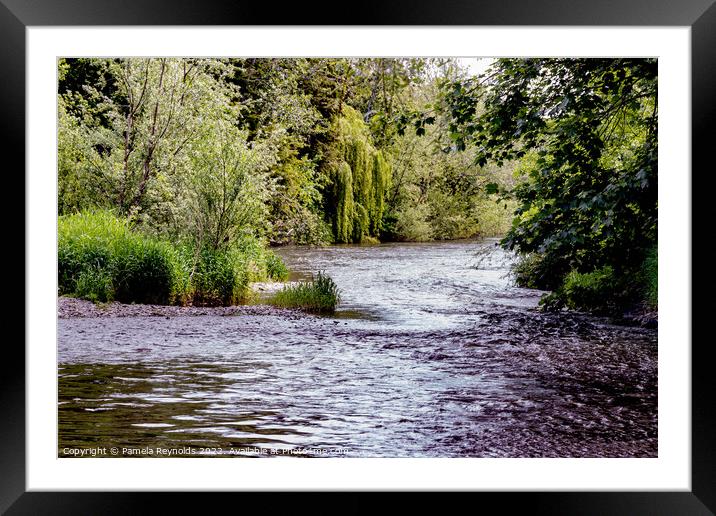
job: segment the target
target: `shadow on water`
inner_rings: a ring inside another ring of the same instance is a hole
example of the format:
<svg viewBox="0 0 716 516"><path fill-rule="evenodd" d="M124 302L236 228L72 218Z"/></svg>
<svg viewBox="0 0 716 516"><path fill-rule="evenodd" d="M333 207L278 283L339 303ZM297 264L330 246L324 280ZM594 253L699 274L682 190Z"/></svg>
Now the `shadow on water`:
<svg viewBox="0 0 716 516"><path fill-rule="evenodd" d="M344 304L335 316L269 315L60 319L59 324L59 457L65 448L111 447L183 450L182 456L263 456L267 455L377 457L657 457L657 331L616 325L605 319L574 313L546 314L535 310L540 293L515 287L508 276L511 257L488 242L422 244L279 249L280 253L298 275L324 269L343 291Z"/></svg>

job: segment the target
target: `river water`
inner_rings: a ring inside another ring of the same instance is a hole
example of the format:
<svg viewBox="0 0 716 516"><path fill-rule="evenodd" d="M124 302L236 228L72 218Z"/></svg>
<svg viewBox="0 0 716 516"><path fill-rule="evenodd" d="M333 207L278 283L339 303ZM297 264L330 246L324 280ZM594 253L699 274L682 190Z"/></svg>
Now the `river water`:
<svg viewBox="0 0 716 516"><path fill-rule="evenodd" d="M321 269L331 276L342 291L342 304L334 317L275 312L265 315L75 318L59 319L59 456L68 456L68 448L118 447L120 457L159 451L180 456L215 455L227 456L464 457L657 457L657 330L615 325L607 319L572 313L544 314L536 309L541 292L515 287L508 273L512 257L490 241L279 249L297 280Z"/></svg>

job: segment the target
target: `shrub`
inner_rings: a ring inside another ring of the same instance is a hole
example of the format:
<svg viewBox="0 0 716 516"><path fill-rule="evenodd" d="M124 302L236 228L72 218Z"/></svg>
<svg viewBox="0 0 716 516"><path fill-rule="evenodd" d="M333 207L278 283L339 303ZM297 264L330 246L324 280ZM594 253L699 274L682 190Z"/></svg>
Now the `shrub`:
<svg viewBox="0 0 716 516"><path fill-rule="evenodd" d="M126 303L133 302L156 304L168 304L174 302L173 295L176 291L175 278L176 269L171 262L175 259L170 244L139 236L141 237L128 239L116 248L113 258L115 295L115 300Z"/></svg>
<svg viewBox="0 0 716 516"><path fill-rule="evenodd" d="M496 201L494 194L476 202L475 209L478 229L477 232L481 237L495 237L505 235L510 228L516 206L516 202L512 199Z"/></svg>
<svg viewBox="0 0 716 516"><path fill-rule="evenodd" d="M538 288L542 284L540 280L541 274L541 266L542 258L539 254L531 253L532 254L522 255L512 267L512 272L514 275L516 284L521 287L528 288Z"/></svg>
<svg viewBox="0 0 716 516"><path fill-rule="evenodd" d="M478 232L477 220L471 202L467 202L465 197L437 189L428 193L427 217L431 238L442 240L469 238L475 236Z"/></svg>
<svg viewBox="0 0 716 516"><path fill-rule="evenodd" d="M58 221L58 284L60 293L73 293L80 274L87 269L102 270L110 266L111 256L110 242L123 238L127 229L120 221L107 212L94 213L84 212L75 215L67 216L61 216Z"/></svg>
<svg viewBox="0 0 716 516"><path fill-rule="evenodd" d="M247 276L247 282L263 281L267 279L266 255L265 242L259 238L249 235L243 235L237 239L227 251L231 256L236 266L241 268Z"/></svg>
<svg viewBox="0 0 716 516"><path fill-rule="evenodd" d="M391 230L399 240L403 240L419 242L432 240L433 236L431 225L428 221L430 214L428 205L424 204L417 204L413 206L408 206L392 215L395 221L391 226Z"/></svg>
<svg viewBox="0 0 716 516"><path fill-rule="evenodd" d="M381 243L379 239L375 237L369 236L364 236L361 241L360 243L364 245L368 245L370 246L374 245L378 245Z"/></svg>
<svg viewBox="0 0 716 516"><path fill-rule="evenodd" d="M111 276L106 269L94 268L89 268L82 270L77 276L74 294L78 297L90 300L96 302L111 302L114 298L114 288Z"/></svg>
<svg viewBox="0 0 716 516"><path fill-rule="evenodd" d="M512 269L515 279L516 284L521 287L545 290L558 290L564 284L564 279L571 269L567 263L554 261L551 256L538 253L530 253L521 256Z"/></svg>
<svg viewBox="0 0 716 516"><path fill-rule="evenodd" d="M340 293L338 288L334 281L326 274L319 272L313 281L291 286L284 287L284 289L276 293L270 301L273 305L289 308L299 308L306 311L319 313L334 312L336 307L340 301Z"/></svg>
<svg viewBox="0 0 716 516"><path fill-rule="evenodd" d="M615 276L613 269L609 265L588 273L580 273L576 271L572 271L566 276L565 281L560 293L567 307L575 309L587 309L596 312L610 313L622 306L625 292Z"/></svg>
<svg viewBox="0 0 716 516"><path fill-rule="evenodd" d="M243 254L237 250L215 250L207 245L201 250L199 259L194 269L192 276L193 304L197 306L210 306L221 305L226 306L239 303L244 300L248 290L249 276Z"/></svg>
<svg viewBox="0 0 716 516"><path fill-rule="evenodd" d="M282 259L274 253L270 251L266 251L265 260L268 279L269 278L276 281L284 281L288 279L289 271Z"/></svg>
<svg viewBox="0 0 716 516"><path fill-rule="evenodd" d="M198 247L186 243L174 244L131 230L128 222L107 211L79 213L60 217L58 227L58 273L59 293L102 302L114 300L126 303L173 304L192 304L206 306L237 304L247 299L249 282L269 279L284 280L288 277L288 270L280 258L266 249L263 240L248 236L239 239L231 247L218 250L209 245Z"/></svg>
<svg viewBox="0 0 716 516"><path fill-rule="evenodd" d="M247 274L247 282L257 282L270 280L285 281L288 277L288 269L281 259L271 251L266 248L266 240L248 235L240 238L231 246L231 252L233 257L234 263L241 267Z"/></svg>

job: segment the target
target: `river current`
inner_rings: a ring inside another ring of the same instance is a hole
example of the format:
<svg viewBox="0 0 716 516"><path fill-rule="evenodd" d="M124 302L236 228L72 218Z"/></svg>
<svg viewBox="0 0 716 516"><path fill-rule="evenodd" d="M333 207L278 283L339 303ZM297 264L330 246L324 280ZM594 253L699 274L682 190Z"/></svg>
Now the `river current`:
<svg viewBox="0 0 716 516"><path fill-rule="evenodd" d="M541 292L515 287L508 271L513 257L490 240L437 243L278 249L298 280L318 271L326 271L342 290L342 303L334 317L275 312L267 315L211 315L156 317L63 318L58 320L59 456L68 456L67 449L119 447L121 456L133 456L133 450L152 449L183 456L498 457L657 457L657 330L616 325L608 319L567 312L548 314L536 309Z"/></svg>

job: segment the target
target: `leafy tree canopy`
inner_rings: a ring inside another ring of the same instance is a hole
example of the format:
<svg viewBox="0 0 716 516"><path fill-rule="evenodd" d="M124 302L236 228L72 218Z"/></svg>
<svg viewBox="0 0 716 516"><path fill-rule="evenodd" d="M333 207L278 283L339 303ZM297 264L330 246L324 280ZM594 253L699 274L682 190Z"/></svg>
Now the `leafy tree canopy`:
<svg viewBox="0 0 716 516"><path fill-rule="evenodd" d="M451 118L449 133L455 149L476 148L476 162L482 166L491 161L500 166L509 160L520 159L520 181L516 187L502 194L516 198L519 204L513 225L501 244L524 254L536 253L543 257L537 275L538 287L558 289L569 270L587 272L611 265L618 276L625 277L642 263L649 248L655 246L657 230L657 61L653 59L499 59L482 77L448 82L444 88L444 101Z"/></svg>

